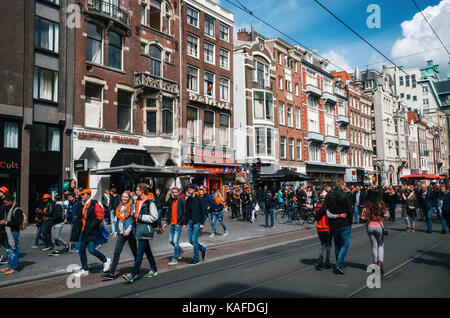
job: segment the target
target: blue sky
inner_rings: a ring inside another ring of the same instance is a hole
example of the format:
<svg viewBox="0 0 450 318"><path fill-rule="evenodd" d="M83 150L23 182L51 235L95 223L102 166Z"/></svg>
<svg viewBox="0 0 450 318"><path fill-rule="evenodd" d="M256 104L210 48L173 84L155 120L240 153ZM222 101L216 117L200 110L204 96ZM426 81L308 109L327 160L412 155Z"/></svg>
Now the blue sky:
<svg viewBox="0 0 450 318"><path fill-rule="evenodd" d="M448 58L447 54L418 11L411 0L348 0L344 1L330 0L319 0L328 8L370 42L388 57L393 58L437 48L429 53L397 60L395 62L406 67L424 67L426 60L431 58L440 64L441 74L446 73ZM240 0L247 8L253 11L255 15L274 25L309 48L318 50L318 54L330 58L339 66L345 69L354 69L355 65L359 65L360 69L365 69L367 64L382 61L383 57L377 53L321 7L314 0ZM450 0L415 0L424 12L438 34L446 45L450 45L449 19L450 7ZM222 6L235 14L235 30L245 27L249 30L252 22L256 31L268 37L284 37L266 26L253 17L233 6L224 0L217 1ZM369 4L377 4L381 10L381 28L370 29L365 22L371 13L366 11ZM383 63L368 66L374 68L381 68ZM386 66L391 64L385 61ZM230 0L237 4L236 0Z"/></svg>

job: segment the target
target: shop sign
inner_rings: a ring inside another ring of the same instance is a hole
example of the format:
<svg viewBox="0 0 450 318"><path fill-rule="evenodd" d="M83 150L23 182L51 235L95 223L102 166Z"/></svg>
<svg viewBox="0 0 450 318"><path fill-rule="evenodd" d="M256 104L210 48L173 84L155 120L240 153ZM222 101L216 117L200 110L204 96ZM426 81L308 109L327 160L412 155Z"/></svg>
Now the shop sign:
<svg viewBox="0 0 450 318"><path fill-rule="evenodd" d="M77 171L84 171L88 170L87 167L88 164L87 159L81 159L79 160L74 160L74 170Z"/></svg>
<svg viewBox="0 0 450 318"><path fill-rule="evenodd" d="M184 144L186 145L182 145L182 155L183 161L193 163L212 163L231 164L235 164L234 152L233 150L221 147L209 146L204 146L188 145Z"/></svg>
<svg viewBox="0 0 450 318"><path fill-rule="evenodd" d="M91 133L79 132L78 135L78 139L81 140L97 141L101 142L122 144L135 145L139 145L139 139L137 138L125 137L114 135L115 136L110 135Z"/></svg>
<svg viewBox="0 0 450 318"><path fill-rule="evenodd" d="M0 169L8 169L10 170L15 169L19 170L19 163L17 163L13 161L11 162L1 161L0 164Z"/></svg>

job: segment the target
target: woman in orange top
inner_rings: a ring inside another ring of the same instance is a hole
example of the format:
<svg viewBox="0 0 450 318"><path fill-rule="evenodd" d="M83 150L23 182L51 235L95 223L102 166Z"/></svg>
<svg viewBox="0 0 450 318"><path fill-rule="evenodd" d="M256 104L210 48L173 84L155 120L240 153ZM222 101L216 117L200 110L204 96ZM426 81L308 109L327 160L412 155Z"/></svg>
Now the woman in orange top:
<svg viewBox="0 0 450 318"><path fill-rule="evenodd" d="M113 230L113 237L117 240L115 248L114 255L111 267L108 273L106 273L101 277L107 280L111 280L115 279L115 270L119 261L121 253L126 242L128 241L129 246L135 259L137 254L137 246L135 237L132 230L133 225L133 221L132 214L134 210L134 206L132 204L131 195L129 191L125 191L122 195L122 200L116 209L115 214L117 221Z"/></svg>

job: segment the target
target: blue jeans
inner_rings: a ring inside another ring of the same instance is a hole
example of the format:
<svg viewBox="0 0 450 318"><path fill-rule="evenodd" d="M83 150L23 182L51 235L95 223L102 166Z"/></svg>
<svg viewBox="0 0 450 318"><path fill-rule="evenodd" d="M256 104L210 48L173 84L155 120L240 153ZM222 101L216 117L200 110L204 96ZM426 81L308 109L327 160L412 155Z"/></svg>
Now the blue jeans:
<svg viewBox="0 0 450 318"><path fill-rule="evenodd" d="M163 213L163 209L158 209L158 228L161 228L162 226L161 218Z"/></svg>
<svg viewBox="0 0 450 318"><path fill-rule="evenodd" d="M438 217L441 219L442 223L442 229L443 231L447 231L448 230L447 223L445 219L442 215L442 210L443 200L439 200L438 198L437 203L437 209Z"/></svg>
<svg viewBox="0 0 450 318"><path fill-rule="evenodd" d="M274 225L274 213L273 208L267 208L265 212L265 227L269 227L269 215L270 217L270 227L273 227Z"/></svg>
<svg viewBox="0 0 450 318"><path fill-rule="evenodd" d="M221 213L215 213L212 215L212 219L211 223L212 233L215 233L216 229L216 223L218 219L219 221L219 222L223 228L224 232L227 232L227 229L223 221L224 212L219 212Z"/></svg>
<svg viewBox="0 0 450 318"><path fill-rule="evenodd" d="M395 215L396 205L398 204L394 203L391 203L387 205L387 206L389 210L390 216L390 220L395 221L396 217Z"/></svg>
<svg viewBox="0 0 450 318"><path fill-rule="evenodd" d="M354 216L354 222L356 222L357 224L359 217L360 206L356 205L355 204L355 208L354 211L355 209Z"/></svg>
<svg viewBox="0 0 450 318"><path fill-rule="evenodd" d="M15 244L15 250L9 245L8 240L9 239L5 238L4 245L6 251L8 255L8 268L9 268L13 270L18 270L19 264L19 242L18 240L19 236L19 232L12 232L13 239Z"/></svg>
<svg viewBox="0 0 450 318"><path fill-rule="evenodd" d="M149 240L139 240L139 241L135 263L132 270L132 276L136 276L139 272L143 258L144 253L145 253L149 262L150 266L152 270L157 271L156 263L151 250Z"/></svg>
<svg viewBox="0 0 450 318"><path fill-rule="evenodd" d="M79 252L80 258L82 265L82 269L86 271L88 270L88 265L87 261L86 248L87 247L90 254L96 257L101 261L103 262L103 263L107 261L107 259L105 255L95 249L95 243L94 241L88 242L82 241L80 238L79 245Z"/></svg>
<svg viewBox="0 0 450 318"><path fill-rule="evenodd" d="M260 210L264 212L265 214L266 212L266 210L264 201L258 201L258 204L260 208Z"/></svg>
<svg viewBox="0 0 450 318"><path fill-rule="evenodd" d="M432 228L432 220L433 208L427 209L429 210L423 210L421 207L420 211L421 215L423 215L425 216L426 226L427 224L427 229L431 230Z"/></svg>
<svg viewBox="0 0 450 318"><path fill-rule="evenodd" d="M189 240L190 244L192 244L194 248L194 260L197 261L199 260L199 250L203 251L202 252L206 251L206 248L198 242L198 238L200 230L200 223L197 223L193 224L192 220L189 220L188 226L189 234Z"/></svg>
<svg viewBox="0 0 450 318"><path fill-rule="evenodd" d="M178 258L179 252L182 252L182 250L180 246L179 245L179 241L183 230L182 226L178 225L170 225L170 235L169 242L173 247L174 245L174 255L173 257L176 261Z"/></svg>
<svg viewBox="0 0 450 318"><path fill-rule="evenodd" d="M114 210L111 210L110 215L110 220L111 224L112 232L115 232L115 230L117 219L116 214Z"/></svg>
<svg viewBox="0 0 450 318"><path fill-rule="evenodd" d="M347 226L349 227L344 227L331 230L335 245L336 263L336 267L338 267L342 268L344 264L344 262L350 243L351 230L351 226Z"/></svg>
<svg viewBox="0 0 450 318"><path fill-rule="evenodd" d="M38 227L37 228L37 233L36 233L34 245L38 246L39 244L39 240L42 239L41 236L42 230L42 226Z"/></svg>

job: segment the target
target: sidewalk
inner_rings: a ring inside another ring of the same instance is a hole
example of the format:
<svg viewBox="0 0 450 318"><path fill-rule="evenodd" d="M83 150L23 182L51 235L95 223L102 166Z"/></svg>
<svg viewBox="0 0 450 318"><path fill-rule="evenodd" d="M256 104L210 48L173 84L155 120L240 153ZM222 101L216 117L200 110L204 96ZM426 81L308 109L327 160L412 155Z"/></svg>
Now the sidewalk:
<svg viewBox="0 0 450 318"><path fill-rule="evenodd" d="M42 251L43 246L37 250L30 247L33 243L37 228L32 224L26 230L21 231L19 239L20 261L20 271L12 276L0 275L0 287L40 279L66 274L67 265L74 264L80 265L80 261L78 253L74 253L66 255L52 256L48 256L48 252ZM199 238L200 242L207 247L217 246L233 242L241 241L252 238L270 236L270 235L314 228L316 225L305 224L301 226L295 223L291 224L277 224L275 220L275 227L267 230L264 226L264 215L259 213L255 223L244 223L240 221L231 220L229 214L226 214L224 221L228 229L229 235L225 237L223 235L223 230L219 223L216 224L216 234L215 238L210 238L211 226L208 219L205 223L205 228ZM169 244L169 230L160 235L156 234L151 242L152 253L156 256L172 255L173 251L173 247ZM112 260L115 244L114 239L110 235L109 243L101 247L100 251ZM181 247L187 251L192 250L192 246L189 242L188 235L188 230L182 232L180 243ZM125 246L121 255L120 264L134 260L128 246ZM66 225L61 232L64 239L68 239L70 235L70 226ZM87 253L89 265L93 264L100 265L99 260ZM7 255L5 251L1 248L1 253ZM2 268L7 265L1 265Z"/></svg>

